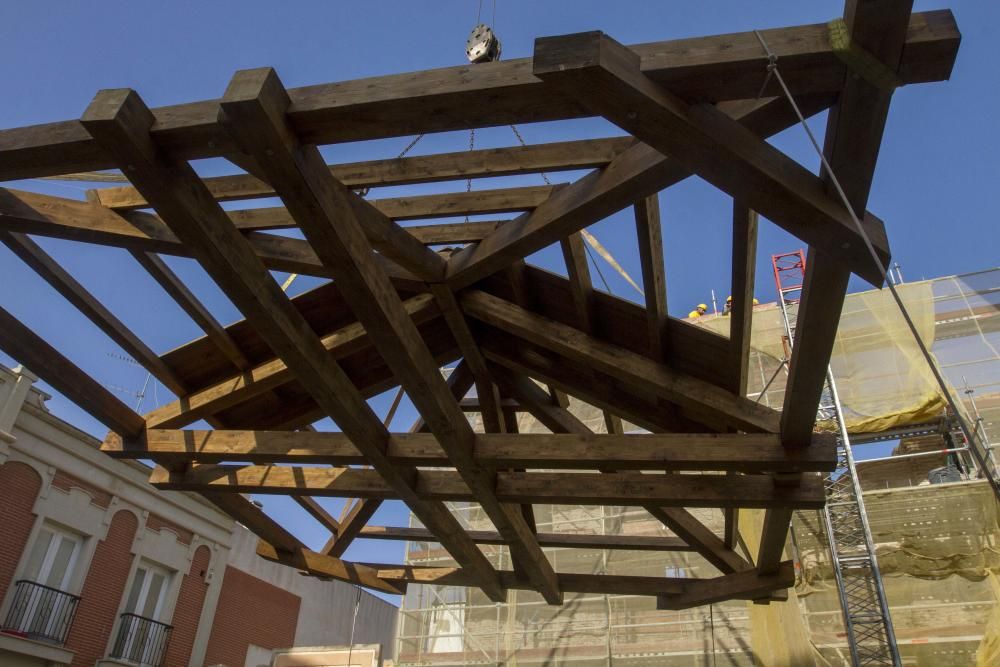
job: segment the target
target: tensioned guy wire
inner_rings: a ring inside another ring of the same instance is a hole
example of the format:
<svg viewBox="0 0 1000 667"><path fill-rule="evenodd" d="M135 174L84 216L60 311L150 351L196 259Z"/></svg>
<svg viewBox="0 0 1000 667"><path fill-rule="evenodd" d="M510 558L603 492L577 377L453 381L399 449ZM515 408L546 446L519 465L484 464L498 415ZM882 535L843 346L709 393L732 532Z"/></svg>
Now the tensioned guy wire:
<svg viewBox="0 0 1000 667"><path fill-rule="evenodd" d="M981 469L986 475L996 497L1000 502L1000 484L989 470L983 454L973 445L978 439L966 423L953 396L931 353L920 336L918 331L893 282L888 279L888 271L878 255L869 237L818 142L805 120L801 111L784 80L777 66L777 57L770 49L761 33L756 30L754 32L768 59L767 71L769 79L772 74L778 82L808 137L838 195L851 218L882 278L889 290L906 324L937 382L966 439L970 445L969 450L976 459ZM987 443L980 443L984 448Z"/></svg>

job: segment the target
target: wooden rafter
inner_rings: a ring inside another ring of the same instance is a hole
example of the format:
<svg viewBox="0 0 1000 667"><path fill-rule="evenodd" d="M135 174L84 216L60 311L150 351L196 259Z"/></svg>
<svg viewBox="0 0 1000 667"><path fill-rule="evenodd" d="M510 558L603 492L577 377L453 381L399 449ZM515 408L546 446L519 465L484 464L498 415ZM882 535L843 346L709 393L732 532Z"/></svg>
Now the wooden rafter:
<svg viewBox="0 0 1000 667"><path fill-rule="evenodd" d="M772 76L757 34L743 33L623 47L599 33L540 39L534 58L286 90L270 69L237 73L222 99L149 110L132 91L102 91L81 120L0 131L0 180L119 167L132 184L88 191L87 202L0 188L0 234L8 245L98 326L178 394L178 400L140 417L1 309L0 346L113 429L101 448L114 457L155 461L152 482L161 488L196 491L259 535L259 555L308 573L402 594L411 583L478 586L493 600L503 600L507 589L533 589L554 605L573 592L657 595L660 609L678 609L730 599L773 600L793 581L792 565L781 561L792 511L823 505L822 474L834 466L835 440L813 432L815 413L850 271L876 283L882 278L825 174L812 175L765 141L798 121ZM889 258L881 221L865 210L892 90L885 84L947 79L961 38L948 10L910 15L911 4L849 1L844 16L855 50L864 49L889 72L881 79L855 71L832 49L826 25L760 31L805 116L830 108L824 149L880 259ZM734 197L731 320L728 338L668 316L658 191L697 174ZM779 414L745 398L756 250L756 210L811 245L784 410ZM204 337L158 357L26 235L66 239L126 249L205 332ZM597 115L607 118L632 136L327 165L317 144ZM633 205L645 295L641 306L593 288L581 230ZM557 572L541 548L696 551L723 575L698 580ZM677 537L537 533L532 504L607 504L642 507ZM363 199L354 189L591 169L571 184ZM456 567L418 567L348 562L341 558L356 538L439 542ZM312 552L243 493L287 494L331 533L322 553ZM159 255L195 258L247 319L224 328ZM398 386L420 413L410 433L392 433L365 400ZM755 565L735 552L738 507L764 508L765 518ZM384 499L403 499L424 528L366 526ZM333 280L290 300L268 271L292 272ZM443 501L477 502L496 530L465 530ZM567 278L533 267L525 258L555 243L563 249ZM201 179L187 161L221 156L248 173ZM570 409L569 397L603 411L608 434L595 434ZM401 225L399 221L517 212L513 219ZM514 571L495 570L480 545L508 547ZM220 202L276 196L284 206L223 210ZM726 533L716 536L690 509L723 510ZM518 433L517 411L528 412L552 434ZM337 519L316 498L348 497ZM328 415L341 431L317 432L308 425ZM484 433L474 433L467 413L479 412ZM204 418L214 430L176 430ZM651 433L624 433L623 419ZM305 239L278 232L295 227ZM439 368L457 363L446 380Z"/></svg>

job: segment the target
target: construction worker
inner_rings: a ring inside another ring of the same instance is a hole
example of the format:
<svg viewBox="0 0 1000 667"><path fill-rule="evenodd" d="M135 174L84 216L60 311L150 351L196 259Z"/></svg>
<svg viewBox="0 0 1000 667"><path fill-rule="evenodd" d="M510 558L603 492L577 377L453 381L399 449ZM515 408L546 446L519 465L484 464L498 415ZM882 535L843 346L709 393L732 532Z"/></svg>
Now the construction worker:
<svg viewBox="0 0 1000 667"><path fill-rule="evenodd" d="M703 303L697 305L697 308L689 313L688 318L696 318L700 317L706 313L708 306Z"/></svg>
<svg viewBox="0 0 1000 667"><path fill-rule="evenodd" d="M731 295L727 297L722 315L730 315L732 311L733 298ZM752 302L753 306L759 305L759 300L753 297Z"/></svg>

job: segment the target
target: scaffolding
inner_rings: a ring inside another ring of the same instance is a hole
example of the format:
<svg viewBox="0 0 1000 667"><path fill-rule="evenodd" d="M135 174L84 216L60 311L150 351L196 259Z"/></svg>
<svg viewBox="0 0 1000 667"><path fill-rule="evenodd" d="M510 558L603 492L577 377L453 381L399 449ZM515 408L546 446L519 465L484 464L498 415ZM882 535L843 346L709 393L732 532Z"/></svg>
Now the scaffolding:
<svg viewBox="0 0 1000 667"><path fill-rule="evenodd" d="M1000 523L989 485L976 477L962 440L951 440L944 421L944 404L918 370L907 365L911 353L879 291L848 295L831 364L856 455L857 475L903 665L974 665L979 650L981 665L995 664L989 646L1000 649L1000 618L993 618L1000 592ZM402 601L397 652L397 665L657 665L852 664L823 512L799 512L793 519L791 531L799 573L788 602L763 605L734 601L679 612L656 611L653 599L633 596L572 594L561 609L550 607L535 593L511 590L507 603L494 604L475 589L411 586ZM973 423L992 435L1000 426L1000 269L900 285L901 293ZM651 552L545 548L556 571L713 577L715 569L694 552ZM671 532L640 508L534 506L539 532L671 536ZM784 392L782 317L778 303L755 308L749 395L780 409ZM451 562L437 543L409 542L407 563L443 565ZM929 485L927 472L948 463L955 456L969 473L959 482ZM475 504L454 504L454 512L469 528L492 529ZM573 400L570 409L596 431L605 430L601 412ZM719 510L692 510L711 529L722 535L724 521ZM482 546L496 567L512 567L506 547ZM695 323L726 336L728 318L708 316ZM543 427L523 415L519 425L522 431L544 431ZM754 512L740 512L740 524L750 526ZM784 664L774 652L786 651Z"/></svg>
<svg viewBox="0 0 1000 667"><path fill-rule="evenodd" d="M837 468L826 477L825 484L827 502L823 515L846 632L853 665L901 665L900 660L860 485L857 478L851 440L844 422L835 378L828 367L817 417L817 422L834 424L837 430ZM806 270L805 252L799 251L771 256L778 300L786 333L787 349L791 349L795 339L795 328Z"/></svg>

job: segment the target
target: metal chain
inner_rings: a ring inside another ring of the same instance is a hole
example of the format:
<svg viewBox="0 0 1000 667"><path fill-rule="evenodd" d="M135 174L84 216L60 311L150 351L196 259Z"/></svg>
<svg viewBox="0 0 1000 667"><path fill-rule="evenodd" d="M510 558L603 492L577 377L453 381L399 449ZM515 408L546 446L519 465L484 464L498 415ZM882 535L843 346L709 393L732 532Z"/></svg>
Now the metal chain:
<svg viewBox="0 0 1000 667"><path fill-rule="evenodd" d="M515 124L511 124L510 127L522 147L528 146L520 133ZM539 172L545 184L551 186L550 180L545 172Z"/></svg>

